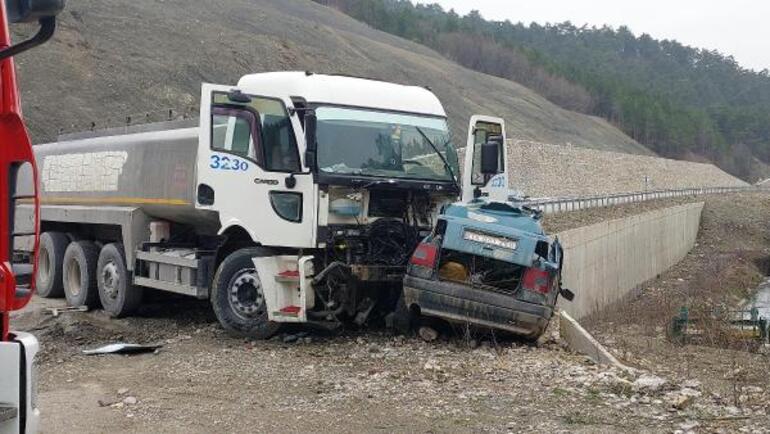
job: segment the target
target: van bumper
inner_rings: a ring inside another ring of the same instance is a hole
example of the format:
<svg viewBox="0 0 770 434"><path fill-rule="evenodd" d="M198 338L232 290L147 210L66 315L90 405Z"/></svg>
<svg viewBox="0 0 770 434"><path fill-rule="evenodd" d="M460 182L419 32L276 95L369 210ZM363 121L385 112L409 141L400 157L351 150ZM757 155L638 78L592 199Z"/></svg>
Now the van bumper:
<svg viewBox="0 0 770 434"><path fill-rule="evenodd" d="M461 283L424 279L408 275L404 278L404 299L407 307L418 306L422 315L440 318L451 322L471 324L482 327L506 331L530 339L537 339L545 330L554 312L554 307L516 300L512 295L471 287Z"/></svg>

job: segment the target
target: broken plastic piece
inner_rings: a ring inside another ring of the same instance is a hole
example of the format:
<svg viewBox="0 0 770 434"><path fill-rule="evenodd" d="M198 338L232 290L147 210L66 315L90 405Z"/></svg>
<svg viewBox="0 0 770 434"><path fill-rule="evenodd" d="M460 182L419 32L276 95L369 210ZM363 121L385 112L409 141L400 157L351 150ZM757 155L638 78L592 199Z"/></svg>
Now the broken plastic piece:
<svg viewBox="0 0 770 434"><path fill-rule="evenodd" d="M89 355L112 354L137 354L153 352L163 345L145 345L122 343L116 343L103 346L102 347L90 350L83 350L83 354Z"/></svg>

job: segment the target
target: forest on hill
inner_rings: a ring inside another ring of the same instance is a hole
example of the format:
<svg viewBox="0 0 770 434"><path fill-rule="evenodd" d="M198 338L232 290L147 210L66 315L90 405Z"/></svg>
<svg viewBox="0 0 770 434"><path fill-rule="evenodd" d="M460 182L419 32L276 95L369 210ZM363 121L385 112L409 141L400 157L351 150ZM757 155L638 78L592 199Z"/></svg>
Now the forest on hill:
<svg viewBox="0 0 770 434"><path fill-rule="evenodd" d="M770 73L766 70L757 72L741 67L733 57L712 50L693 48L671 40L657 40L646 34L638 36L625 27L577 27L569 22L543 25L486 20L477 11L461 16L438 5L414 4L408 0L314 0L318 3L335 8L375 28L425 45L468 68L515 81L532 89L563 108L605 118L636 140L662 156L678 158L711 160L727 171L748 180L762 176L758 169L770 162Z"/></svg>

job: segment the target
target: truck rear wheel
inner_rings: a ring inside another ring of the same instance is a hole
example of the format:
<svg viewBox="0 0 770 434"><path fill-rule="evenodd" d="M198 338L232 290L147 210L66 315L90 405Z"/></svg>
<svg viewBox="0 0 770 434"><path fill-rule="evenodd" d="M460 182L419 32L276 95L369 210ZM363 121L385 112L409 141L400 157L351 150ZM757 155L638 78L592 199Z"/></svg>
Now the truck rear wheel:
<svg viewBox="0 0 770 434"><path fill-rule="evenodd" d="M104 246L99 254L96 274L99 298L105 311L113 318L120 318L132 314L141 304L143 292L141 287L132 284L131 277L126 265L124 246L120 243L112 243Z"/></svg>
<svg viewBox="0 0 770 434"><path fill-rule="evenodd" d="M64 234L59 232L45 232L40 237L40 245L38 257L38 265L36 277L36 291L39 296L45 298L56 298L64 296L64 291L62 279L62 274L63 258L70 239Z"/></svg>
<svg viewBox="0 0 770 434"><path fill-rule="evenodd" d="M252 261L253 257L272 255L267 249L257 248L240 249L229 255L220 265L213 279L211 298L212 307L219 321L225 329L233 334L261 339L268 339L277 333L280 328L280 324L268 320L268 313L261 281L265 276L260 277Z"/></svg>
<svg viewBox="0 0 770 434"><path fill-rule="evenodd" d="M66 300L71 306L78 307L82 306L95 307L98 303L98 298L96 280L96 267L99 248L93 243L89 241L74 241L70 243L65 252L63 260L63 277L62 281Z"/></svg>

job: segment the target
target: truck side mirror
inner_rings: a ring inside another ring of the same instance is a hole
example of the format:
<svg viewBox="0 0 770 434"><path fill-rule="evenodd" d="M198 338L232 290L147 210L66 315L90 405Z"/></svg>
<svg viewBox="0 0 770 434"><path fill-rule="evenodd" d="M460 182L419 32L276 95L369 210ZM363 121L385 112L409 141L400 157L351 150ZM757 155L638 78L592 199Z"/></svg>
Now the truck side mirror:
<svg viewBox="0 0 770 434"><path fill-rule="evenodd" d="M304 115L304 126L306 147L305 156L305 165L312 170L315 168L317 161L317 140L316 136L317 126L317 118L314 110L311 109L306 111Z"/></svg>
<svg viewBox="0 0 770 434"><path fill-rule="evenodd" d="M41 20L47 18L52 18L58 15L64 9L64 0L5 0L8 21L12 23L32 22Z"/></svg>
<svg viewBox="0 0 770 434"><path fill-rule="evenodd" d="M492 141L482 144L481 153L481 171L484 176L493 176L498 174L499 166L498 167L500 153L499 148L499 143Z"/></svg>
<svg viewBox="0 0 770 434"><path fill-rule="evenodd" d="M7 14L7 18L9 22L14 23L31 22L38 21L41 27L34 36L27 40L4 49L0 51L0 61L16 55L47 42L53 36L56 26L56 17L64 8L65 0L4 0Z"/></svg>

